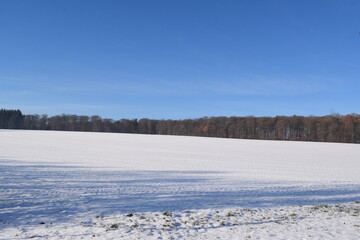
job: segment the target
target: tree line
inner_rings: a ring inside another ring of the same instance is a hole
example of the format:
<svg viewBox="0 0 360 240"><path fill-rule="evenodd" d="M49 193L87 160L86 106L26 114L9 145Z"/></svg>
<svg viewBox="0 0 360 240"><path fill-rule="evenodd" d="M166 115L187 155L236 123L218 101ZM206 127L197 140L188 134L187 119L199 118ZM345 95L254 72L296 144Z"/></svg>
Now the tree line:
<svg viewBox="0 0 360 240"><path fill-rule="evenodd" d="M0 129L18 129L22 128L24 118L20 110L10 110L0 109Z"/></svg>
<svg viewBox="0 0 360 240"><path fill-rule="evenodd" d="M5 128L43 130L76 131L101 132L130 133L149 134L172 135L199 136L229 138L252 139L277 140L287 140L308 141L331 142L360 143L360 115L356 114L341 115L335 114L324 116L294 116L258 117L249 116L243 117L206 117L194 119L175 120L133 119L125 119L115 120L98 116L82 116L65 114L53 116L32 114L34 115L22 115L20 110L6 110L2 109L0 112L0 128Z"/></svg>

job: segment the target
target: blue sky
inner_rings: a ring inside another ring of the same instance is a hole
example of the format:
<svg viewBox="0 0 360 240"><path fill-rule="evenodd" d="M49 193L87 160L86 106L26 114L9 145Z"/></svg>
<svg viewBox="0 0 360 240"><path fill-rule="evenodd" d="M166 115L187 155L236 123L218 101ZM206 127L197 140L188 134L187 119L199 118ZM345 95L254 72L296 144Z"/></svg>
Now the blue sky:
<svg viewBox="0 0 360 240"><path fill-rule="evenodd" d="M315 0L307 1L277 0L213 1L209 0L155 1L113 1L73 0L53 1L1 0L0 5L0 107L21 109L26 114L36 113L52 115L66 113L71 114L96 115L113 118L133 118L180 119L207 116L238 116L315 115L360 113L360 70L359 66L360 48L360 0Z"/></svg>

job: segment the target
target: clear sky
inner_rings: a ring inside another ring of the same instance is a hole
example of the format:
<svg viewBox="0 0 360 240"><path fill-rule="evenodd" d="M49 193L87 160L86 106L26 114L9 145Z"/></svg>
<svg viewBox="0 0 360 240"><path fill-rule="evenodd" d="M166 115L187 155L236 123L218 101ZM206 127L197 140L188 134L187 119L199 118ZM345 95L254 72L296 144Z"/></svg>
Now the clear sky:
<svg viewBox="0 0 360 240"><path fill-rule="evenodd" d="M131 118L181 119L208 116L237 116L316 115L360 113L360 0L238 0L234 1L188 0L164 1L152 0L105 1L83 0L32 1L0 0L0 107L21 109L26 114L35 113L52 115L66 113L70 114L97 115L116 119Z"/></svg>

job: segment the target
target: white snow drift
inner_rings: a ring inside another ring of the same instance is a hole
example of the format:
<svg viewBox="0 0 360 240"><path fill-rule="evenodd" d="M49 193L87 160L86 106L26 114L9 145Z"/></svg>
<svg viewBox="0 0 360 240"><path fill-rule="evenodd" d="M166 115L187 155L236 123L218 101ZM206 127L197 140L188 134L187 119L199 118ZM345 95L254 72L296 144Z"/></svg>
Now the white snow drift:
<svg viewBox="0 0 360 240"><path fill-rule="evenodd" d="M43 239L118 238L186 238L209 239L219 237L231 239L261 238L294 239L311 237L327 239L353 239L360 238L359 206L360 194L360 145L348 144L248 140L190 137L70 132L0 130L0 239L33 238Z"/></svg>

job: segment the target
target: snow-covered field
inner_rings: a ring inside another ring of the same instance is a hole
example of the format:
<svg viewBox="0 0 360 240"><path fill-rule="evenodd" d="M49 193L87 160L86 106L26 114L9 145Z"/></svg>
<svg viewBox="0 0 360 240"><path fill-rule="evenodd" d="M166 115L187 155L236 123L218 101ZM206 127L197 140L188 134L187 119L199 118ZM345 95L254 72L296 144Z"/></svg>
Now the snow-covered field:
<svg viewBox="0 0 360 240"><path fill-rule="evenodd" d="M360 145L348 144L244 140L191 137L69 132L0 130L0 239L199 239L360 239Z"/></svg>

